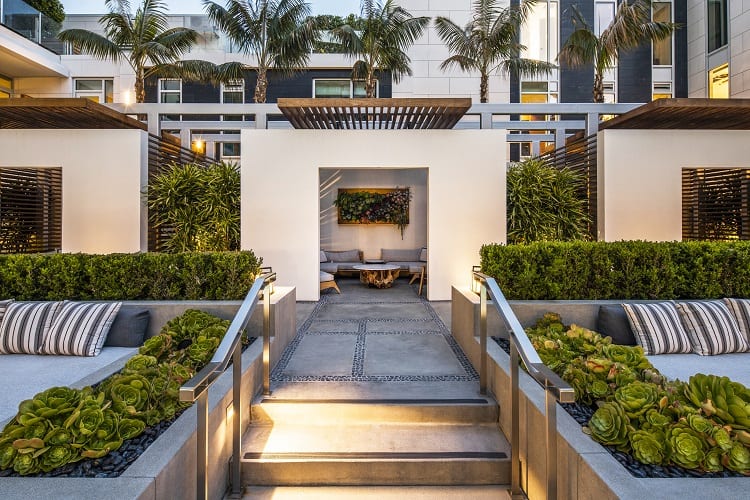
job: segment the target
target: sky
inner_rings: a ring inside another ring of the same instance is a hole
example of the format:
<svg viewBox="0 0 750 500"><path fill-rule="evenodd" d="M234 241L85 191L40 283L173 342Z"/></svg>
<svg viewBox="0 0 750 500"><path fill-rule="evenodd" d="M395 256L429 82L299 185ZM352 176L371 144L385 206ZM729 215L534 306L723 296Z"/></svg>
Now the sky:
<svg viewBox="0 0 750 500"><path fill-rule="evenodd" d="M359 13L360 0L308 0L311 5L314 14L331 14L343 16L353 13ZM67 14L99 14L107 12L104 0L61 0ZM165 0L170 14L203 14L202 0ZM139 0L130 0L132 6L138 5ZM224 0L213 0L223 5Z"/></svg>

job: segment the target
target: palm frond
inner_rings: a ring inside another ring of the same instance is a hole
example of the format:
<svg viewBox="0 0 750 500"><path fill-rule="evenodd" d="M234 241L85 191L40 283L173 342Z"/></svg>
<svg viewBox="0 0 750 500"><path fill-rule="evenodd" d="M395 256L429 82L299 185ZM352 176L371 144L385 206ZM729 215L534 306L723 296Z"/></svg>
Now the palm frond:
<svg viewBox="0 0 750 500"><path fill-rule="evenodd" d="M567 40L561 49L558 55L558 60L562 63L575 67L590 63L595 61L599 50L599 40L591 30L583 28L579 28L574 31Z"/></svg>
<svg viewBox="0 0 750 500"><path fill-rule="evenodd" d="M202 60L185 60L174 63L153 65L147 72L147 76L156 76L164 78L181 78L185 80L204 82L209 82L213 84L227 83L233 80L241 79L244 77L243 66L241 63L233 62L218 65Z"/></svg>
<svg viewBox="0 0 750 500"><path fill-rule="evenodd" d="M123 55L121 48L116 44L101 35L82 29L71 29L59 32L58 37L61 41L73 44L75 48L81 52L92 56L101 60L111 60L117 62Z"/></svg>
<svg viewBox="0 0 750 500"><path fill-rule="evenodd" d="M509 58L503 60L500 64L500 69L507 74L516 74L520 76L531 77L531 78L536 77L545 76L557 66L548 62L523 58Z"/></svg>

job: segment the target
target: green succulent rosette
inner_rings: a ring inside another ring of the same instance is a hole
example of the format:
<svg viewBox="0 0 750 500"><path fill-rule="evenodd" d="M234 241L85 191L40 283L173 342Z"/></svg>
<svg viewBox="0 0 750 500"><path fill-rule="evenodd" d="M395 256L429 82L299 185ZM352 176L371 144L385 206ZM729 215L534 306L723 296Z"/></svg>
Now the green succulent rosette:
<svg viewBox="0 0 750 500"><path fill-rule="evenodd" d="M137 354L129 359L125 365L124 370L126 372L142 372L149 368L157 366L158 362L157 358L154 356L142 354Z"/></svg>
<svg viewBox="0 0 750 500"><path fill-rule="evenodd" d="M32 453L22 454L19 453L13 461L13 470L21 475L28 475L37 473L41 470L38 459Z"/></svg>
<svg viewBox="0 0 750 500"><path fill-rule="evenodd" d="M139 354L142 355L154 357L158 360L165 356L169 353L173 340L171 336L165 334L161 334L147 339L139 349Z"/></svg>
<svg viewBox="0 0 750 500"><path fill-rule="evenodd" d="M701 466L705 471L710 472L720 472L724 470L722 462L724 450L717 447L712 447L706 454Z"/></svg>
<svg viewBox="0 0 750 500"><path fill-rule="evenodd" d="M603 444L615 446L619 449L627 448L629 442L628 437L628 432L629 418L619 403L613 401L602 403L592 416L587 427L592 437L597 441Z"/></svg>
<svg viewBox="0 0 750 500"><path fill-rule="evenodd" d="M669 453L669 459L676 464L689 469L694 469L699 467L703 463L708 446L707 442L701 434L686 426L682 425L677 425L668 430L666 436Z"/></svg>
<svg viewBox="0 0 750 500"><path fill-rule="evenodd" d="M602 353L608 358L615 362L621 363L634 370L643 370L653 368L653 366L644 355L643 350L640 346L627 346L612 344L602 346Z"/></svg>
<svg viewBox="0 0 750 500"><path fill-rule="evenodd" d="M70 429L63 427L54 427L48 432L44 438L44 442L49 445L65 445L73 443L75 440L74 436Z"/></svg>
<svg viewBox="0 0 750 500"><path fill-rule="evenodd" d="M629 440L633 455L640 462L646 464L659 465L663 463L666 456L666 451L663 436L656 435L644 430L637 430L629 434Z"/></svg>
<svg viewBox="0 0 750 500"><path fill-rule="evenodd" d="M615 400L620 404L629 417L635 419L647 412L648 410L658 406L658 402L660 398L658 387L652 384L635 381L627 385L619 388L615 391L614 396Z"/></svg>
<svg viewBox="0 0 750 500"><path fill-rule="evenodd" d="M685 419L690 428L700 433L708 436L712 436L714 429L714 425L708 420L696 412L695 414L688 415Z"/></svg>
<svg viewBox="0 0 750 500"><path fill-rule="evenodd" d="M726 468L746 475L750 475L750 449L749 449L741 443L735 442L729 452L724 455L723 464Z"/></svg>
<svg viewBox="0 0 750 500"><path fill-rule="evenodd" d="M614 384L617 387L621 387L630 384L638 379L637 372L625 364L619 362L615 362L610 369L607 375L607 381Z"/></svg>
<svg viewBox="0 0 750 500"><path fill-rule="evenodd" d="M562 377L575 391L576 400L589 405L593 403L588 390L592 381L590 376L585 372L579 368L569 366L563 374Z"/></svg>
<svg viewBox="0 0 750 500"><path fill-rule="evenodd" d="M113 403L113 409L117 412L124 415L134 415L148 408L151 391L151 387L149 382L145 377L135 374L130 375L119 375L113 376L108 386L109 395Z"/></svg>
<svg viewBox="0 0 750 500"><path fill-rule="evenodd" d="M4 438L0 440L0 469L6 469L11 467L17 454L17 450L13 445L13 439L9 438Z"/></svg>
<svg viewBox="0 0 750 500"><path fill-rule="evenodd" d="M80 459L78 452L69 445L54 445L49 447L44 453L39 456L39 468L44 472L48 472L54 469L75 461Z"/></svg>
<svg viewBox="0 0 750 500"><path fill-rule="evenodd" d="M220 340L213 337L207 337L199 336L186 350L188 358L186 363L199 368L203 367L210 360L219 344Z"/></svg>
<svg viewBox="0 0 750 500"><path fill-rule="evenodd" d="M662 414L656 409L653 408L646 411L644 415L644 421L652 426L657 427L664 427L673 422L673 420L670 416Z"/></svg>
<svg viewBox="0 0 750 500"><path fill-rule="evenodd" d="M145 428L146 424L141 420L130 418L123 418L119 424L119 434L121 439L124 440L130 439L137 436L141 434Z"/></svg>
<svg viewBox="0 0 750 500"><path fill-rule="evenodd" d="M591 383L588 389L590 393L591 399L595 401L597 400L604 399L611 393L611 387L607 382L597 379Z"/></svg>

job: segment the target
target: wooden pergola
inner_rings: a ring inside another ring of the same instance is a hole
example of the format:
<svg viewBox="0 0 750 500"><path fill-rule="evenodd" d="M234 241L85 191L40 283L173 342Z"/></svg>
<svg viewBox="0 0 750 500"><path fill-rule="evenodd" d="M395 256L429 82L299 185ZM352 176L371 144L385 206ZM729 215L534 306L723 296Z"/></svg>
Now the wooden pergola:
<svg viewBox="0 0 750 500"><path fill-rule="evenodd" d="M280 98L277 103L280 110L296 129L452 129L471 107L471 98L420 98L360 99L318 98L310 99Z"/></svg>
<svg viewBox="0 0 750 500"><path fill-rule="evenodd" d="M13 98L0 100L0 129L136 129L147 130L146 124L103 105L84 98Z"/></svg>
<svg viewBox="0 0 750 500"><path fill-rule="evenodd" d="M599 129L686 129L725 130L750 130L750 99L672 98L674 99L658 99L612 119L600 123Z"/></svg>

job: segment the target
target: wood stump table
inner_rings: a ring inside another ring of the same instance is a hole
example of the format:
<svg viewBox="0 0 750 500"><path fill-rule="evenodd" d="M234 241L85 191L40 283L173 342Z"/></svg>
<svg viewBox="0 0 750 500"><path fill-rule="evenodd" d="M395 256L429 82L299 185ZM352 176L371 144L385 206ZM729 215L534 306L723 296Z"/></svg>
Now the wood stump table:
<svg viewBox="0 0 750 500"><path fill-rule="evenodd" d="M387 288L391 287L394 280L399 276L400 266L389 264L365 264L361 265L355 265L352 267L360 272L360 282L369 286L374 286L378 288Z"/></svg>

